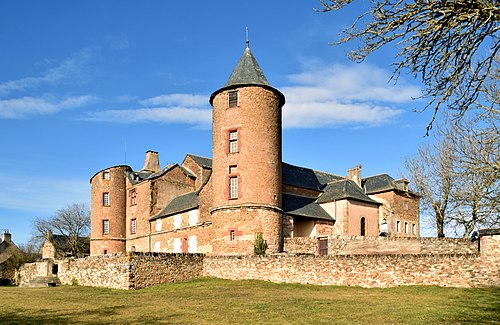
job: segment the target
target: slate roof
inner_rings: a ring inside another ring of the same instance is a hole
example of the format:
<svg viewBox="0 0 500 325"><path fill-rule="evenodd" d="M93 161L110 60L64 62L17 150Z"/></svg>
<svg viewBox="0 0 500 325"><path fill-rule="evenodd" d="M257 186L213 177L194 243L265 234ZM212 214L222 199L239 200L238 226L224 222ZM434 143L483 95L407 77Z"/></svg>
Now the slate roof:
<svg viewBox="0 0 500 325"><path fill-rule="evenodd" d="M318 203L325 203L345 199L351 199L373 204L382 205L367 196L359 186L353 181L348 179L345 179L331 183L330 183L324 188L324 192L317 200Z"/></svg>
<svg viewBox="0 0 500 325"><path fill-rule="evenodd" d="M326 212L320 205L316 203L315 199L308 198L289 194L283 194L282 198L283 202L283 209L287 214L304 217L317 219L321 219L325 220L334 221L335 219Z"/></svg>
<svg viewBox="0 0 500 325"><path fill-rule="evenodd" d="M390 176L386 174L377 175L368 177L362 179L362 186L366 194L372 194L386 191L395 190L406 192L412 195L419 196L419 194L408 191L403 188L403 184L395 180Z"/></svg>
<svg viewBox="0 0 500 325"><path fill-rule="evenodd" d="M249 47L247 46L243 54L240 58L237 64L225 85L224 84L224 88L239 85L249 85L247 84L270 86L263 72L258 64Z"/></svg>
<svg viewBox="0 0 500 325"><path fill-rule="evenodd" d="M292 165L282 162L282 179L284 184L295 186L303 188L317 190L322 190L329 182L346 179L345 177L314 170L307 168Z"/></svg>
<svg viewBox="0 0 500 325"><path fill-rule="evenodd" d="M161 212L156 215L151 217L150 220L154 220L163 217L169 216L186 211L194 209L198 207L198 192L192 192L185 194L181 195L173 199Z"/></svg>
<svg viewBox="0 0 500 325"><path fill-rule="evenodd" d="M68 237L63 235L57 235L51 234L49 239L50 241L58 252L67 252L71 250ZM90 238L88 237L78 237L78 240L79 244L83 249L82 253L85 255L89 255L90 253Z"/></svg>
<svg viewBox="0 0 500 325"><path fill-rule="evenodd" d="M236 66L233 70L226 84L220 89L214 92L211 96L209 102L212 103L215 96L222 91L229 88L233 88L238 86L253 85L261 86L269 89L275 92L280 98L281 107L284 104L285 98L283 94L269 84L263 72L252 53L247 43L246 47Z"/></svg>
<svg viewBox="0 0 500 325"><path fill-rule="evenodd" d="M187 156L188 156L194 160L197 164L204 168L211 169L212 169L212 159L191 154L187 154Z"/></svg>

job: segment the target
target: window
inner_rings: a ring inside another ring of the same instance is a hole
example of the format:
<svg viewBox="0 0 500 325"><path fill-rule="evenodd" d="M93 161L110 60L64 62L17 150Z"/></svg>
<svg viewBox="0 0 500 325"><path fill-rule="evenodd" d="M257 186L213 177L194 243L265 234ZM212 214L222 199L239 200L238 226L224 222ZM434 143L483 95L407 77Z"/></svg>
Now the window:
<svg viewBox="0 0 500 325"><path fill-rule="evenodd" d="M103 220L103 234L109 234L109 220Z"/></svg>
<svg viewBox="0 0 500 325"><path fill-rule="evenodd" d="M238 151L238 135L237 131L230 131L229 134L229 152L232 153L237 153Z"/></svg>
<svg viewBox="0 0 500 325"><path fill-rule="evenodd" d="M365 217L362 217L360 221L360 235L362 236L366 236L366 221Z"/></svg>
<svg viewBox="0 0 500 325"><path fill-rule="evenodd" d="M238 197L238 177L230 177L230 199L237 199Z"/></svg>
<svg viewBox="0 0 500 325"><path fill-rule="evenodd" d="M399 232L401 231L401 222L398 220L396 224L396 231Z"/></svg>
<svg viewBox="0 0 500 325"><path fill-rule="evenodd" d="M229 174L233 174L237 172L237 165L233 165L229 166Z"/></svg>
<svg viewBox="0 0 500 325"><path fill-rule="evenodd" d="M130 205L132 206L137 205L137 194L136 189L132 189L130 192Z"/></svg>
<svg viewBox="0 0 500 325"><path fill-rule="evenodd" d="M406 221L404 225L405 229L404 230L407 235L409 232L408 224Z"/></svg>
<svg viewBox="0 0 500 325"><path fill-rule="evenodd" d="M103 254L108 254L108 250L106 249L104 249L103 252Z"/></svg>
<svg viewBox="0 0 500 325"><path fill-rule="evenodd" d="M137 226L136 219L132 219L131 222L131 234L136 234L136 228Z"/></svg>
<svg viewBox="0 0 500 325"><path fill-rule="evenodd" d="M415 235L416 235L416 225L414 224L412 224L412 234Z"/></svg>
<svg viewBox="0 0 500 325"><path fill-rule="evenodd" d="M105 193L103 193L103 206L107 206L111 205L109 203L109 193L107 192Z"/></svg>
<svg viewBox="0 0 500 325"><path fill-rule="evenodd" d="M231 230L229 236L230 241L234 241L235 239L235 230Z"/></svg>
<svg viewBox="0 0 500 325"><path fill-rule="evenodd" d="M103 179L108 180L110 179L110 173L109 171L105 171L104 173L103 171Z"/></svg>
<svg viewBox="0 0 500 325"><path fill-rule="evenodd" d="M228 108L238 107L238 91L236 90L234 91L229 91L228 94Z"/></svg>

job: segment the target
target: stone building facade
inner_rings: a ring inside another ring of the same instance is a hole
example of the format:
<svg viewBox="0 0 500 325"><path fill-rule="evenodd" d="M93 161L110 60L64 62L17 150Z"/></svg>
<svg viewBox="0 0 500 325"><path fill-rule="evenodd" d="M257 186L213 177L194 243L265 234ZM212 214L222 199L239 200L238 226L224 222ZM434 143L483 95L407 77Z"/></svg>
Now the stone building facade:
<svg viewBox="0 0 500 325"><path fill-rule="evenodd" d="M172 164L161 168L157 151L147 151L143 169L135 171L129 166L114 166L101 170L91 178L91 255L132 252L199 253L210 255L252 255L256 234L261 232L268 245L268 253L290 251L294 246L285 247L288 238L307 238L317 243L316 254L328 255L329 240L337 236L354 236L419 237L418 195L409 191L407 180L395 180L386 174L362 178L361 165L351 169L343 176L292 165L282 162L282 110L286 96L269 84L247 44L246 49L225 85L213 93L209 100L212 106L212 159L188 154L181 164Z"/></svg>

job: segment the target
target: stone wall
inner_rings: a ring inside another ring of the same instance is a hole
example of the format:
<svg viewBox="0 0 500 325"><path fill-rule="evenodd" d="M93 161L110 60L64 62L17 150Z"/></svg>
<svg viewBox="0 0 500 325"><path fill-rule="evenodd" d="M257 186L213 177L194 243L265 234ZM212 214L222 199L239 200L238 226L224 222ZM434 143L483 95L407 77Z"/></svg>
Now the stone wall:
<svg viewBox="0 0 500 325"><path fill-rule="evenodd" d="M370 254L478 254L478 242L473 242L467 239L457 238L404 238L382 237L344 236L333 236L328 239L328 255ZM285 251L289 253L312 254L317 254L317 238L297 237L299 238L285 238Z"/></svg>
<svg viewBox="0 0 500 325"><path fill-rule="evenodd" d="M404 285L433 285L459 287L500 287L500 235L495 234L480 237L480 253L477 252L477 244L458 239L436 239L406 240L412 245L418 243L422 253L400 254L339 254L327 256L318 256L311 254L292 254L288 253L276 254L263 257L245 256L206 256L199 254L137 253L130 255L109 255L93 256L81 259L69 259L57 261L59 278L62 284L77 283L81 285L122 289L139 289L158 284L191 279L204 276L228 279L253 279L277 282L297 283L321 285L337 285L371 287L388 287ZM24 265L20 272L21 284L36 276L46 276L53 271L51 260ZM405 240L388 240L379 242L386 244L405 243ZM313 247L307 238L302 238L303 247Z"/></svg>
<svg viewBox="0 0 500 325"><path fill-rule="evenodd" d="M118 289L139 289L154 285L186 280L202 276L203 254L190 254L136 253L132 255L124 255L124 254L91 256L79 259L49 260L25 264L20 271L20 286L24 286L34 279L51 275L53 265L57 263L58 269L57 276L62 284L67 285L76 284L80 285Z"/></svg>
<svg viewBox="0 0 500 325"><path fill-rule="evenodd" d="M206 257L204 263L204 276L238 280L245 279L264 280L274 282L298 283L320 285L336 285L370 287L390 287L404 285L432 285L462 287L473 287L500 286L500 274L496 263L496 271L494 264L482 263L481 258L476 254L465 254L461 255L352 255L323 257L307 255L292 256L288 255L279 255L264 257Z"/></svg>
<svg viewBox="0 0 500 325"><path fill-rule="evenodd" d="M184 281L202 276L203 270L203 254L135 254L131 260L130 267L130 288L137 289L141 289L153 285L171 282Z"/></svg>

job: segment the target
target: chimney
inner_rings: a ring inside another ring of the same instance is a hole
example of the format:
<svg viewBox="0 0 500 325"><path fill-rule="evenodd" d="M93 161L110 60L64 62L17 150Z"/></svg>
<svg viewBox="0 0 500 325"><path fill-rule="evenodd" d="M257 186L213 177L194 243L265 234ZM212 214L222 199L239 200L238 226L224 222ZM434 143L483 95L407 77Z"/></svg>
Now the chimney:
<svg viewBox="0 0 500 325"><path fill-rule="evenodd" d="M160 166L159 161L158 152L150 150L146 152L146 156L144 166L142 170L140 171L146 171L154 173L160 171Z"/></svg>
<svg viewBox="0 0 500 325"><path fill-rule="evenodd" d="M11 235L8 230L4 230L3 234L2 235L2 240L0 242L5 242L3 241L10 243L11 241Z"/></svg>
<svg viewBox="0 0 500 325"><path fill-rule="evenodd" d="M361 188L361 180L362 182L361 175L362 165L357 165L356 167L348 169L347 174L347 178L353 181Z"/></svg>

